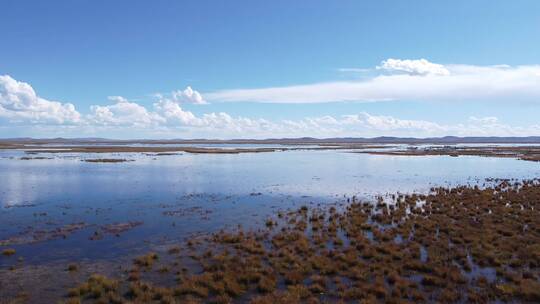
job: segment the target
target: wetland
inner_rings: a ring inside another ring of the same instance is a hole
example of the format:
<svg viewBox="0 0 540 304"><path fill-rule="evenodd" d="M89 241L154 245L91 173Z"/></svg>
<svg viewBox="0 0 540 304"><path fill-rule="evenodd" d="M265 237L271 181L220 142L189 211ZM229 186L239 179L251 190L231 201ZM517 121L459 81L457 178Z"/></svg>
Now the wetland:
<svg viewBox="0 0 540 304"><path fill-rule="evenodd" d="M461 146L388 143L264 143L116 144L9 143L0 148L0 275L0 303L315 303L334 302L397 303L538 302L540 298L540 215L540 163L532 161L537 149L534 144L520 145L485 144Z"/></svg>

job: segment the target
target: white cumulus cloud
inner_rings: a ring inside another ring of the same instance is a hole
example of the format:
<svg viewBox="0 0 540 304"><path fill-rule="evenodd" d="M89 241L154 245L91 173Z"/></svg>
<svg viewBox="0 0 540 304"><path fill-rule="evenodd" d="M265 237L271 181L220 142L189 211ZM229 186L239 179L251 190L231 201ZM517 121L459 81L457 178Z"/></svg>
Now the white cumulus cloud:
<svg viewBox="0 0 540 304"><path fill-rule="evenodd" d="M384 60L381 65L376 68L392 72L398 71L413 75L442 75L442 76L450 74L449 70L444 66L440 64L432 63L425 59L411 60L407 60L395 59L389 58L391 59Z"/></svg>
<svg viewBox="0 0 540 304"><path fill-rule="evenodd" d="M181 103L182 103L205 104L206 102L198 91L193 90L189 85L186 89L173 91L171 94L171 99L176 102Z"/></svg>
<svg viewBox="0 0 540 304"><path fill-rule="evenodd" d="M108 99L116 103L105 106L95 105L91 106L91 113L87 117L87 122L91 124L100 125L131 126L131 125L142 126L156 125L165 122L164 118L157 114L149 111L144 107L136 103L128 101L126 98L119 96L110 96Z"/></svg>
<svg viewBox="0 0 540 304"><path fill-rule="evenodd" d="M163 117L169 124L173 124L178 123L184 125L198 125L198 120L192 112L183 110L178 103L172 101L168 99L161 99L154 104L154 108L157 114Z"/></svg>
<svg viewBox="0 0 540 304"><path fill-rule="evenodd" d="M0 75L0 118L8 119L12 123L43 123L66 124L71 124L80 122L81 116L73 104L47 100L38 96L32 87L27 83L18 81L7 75Z"/></svg>

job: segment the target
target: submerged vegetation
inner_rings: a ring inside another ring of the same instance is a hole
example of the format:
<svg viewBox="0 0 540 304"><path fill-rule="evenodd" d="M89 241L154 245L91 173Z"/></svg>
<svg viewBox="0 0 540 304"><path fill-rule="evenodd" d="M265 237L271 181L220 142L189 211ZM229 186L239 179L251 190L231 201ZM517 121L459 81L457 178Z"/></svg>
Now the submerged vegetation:
<svg viewBox="0 0 540 304"><path fill-rule="evenodd" d="M347 205L327 208L312 208L304 206L296 210L281 211L260 230L245 231L240 228L230 231L223 231L171 247L164 256L153 252L135 259L131 267L116 280L96 274L66 292L65 303L225 303L238 302L263 303L376 302L399 303L434 302L448 303L461 302L540 302L540 182L535 180L518 183L503 181L484 189L478 187L434 188L426 195L394 195L386 199L380 198L376 204L360 202L353 197Z"/></svg>

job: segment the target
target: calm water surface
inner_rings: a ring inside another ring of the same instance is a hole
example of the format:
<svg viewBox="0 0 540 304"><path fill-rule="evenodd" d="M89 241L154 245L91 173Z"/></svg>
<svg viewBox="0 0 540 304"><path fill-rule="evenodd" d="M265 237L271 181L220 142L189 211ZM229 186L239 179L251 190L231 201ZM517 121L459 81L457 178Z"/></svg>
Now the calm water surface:
<svg viewBox="0 0 540 304"><path fill-rule="evenodd" d="M375 195L397 192L427 191L431 186L483 183L486 178L534 178L540 176L540 163L498 158L429 156L414 157L371 155L338 151L299 151L221 155L213 154L182 154L167 156L136 154L42 154L53 159L19 160L24 154L20 151L0 151L0 241L12 238L24 239L43 232L48 233L72 223L84 223L89 226L65 237L9 245L29 263L40 263L59 260L105 259L145 252L150 248L178 242L195 233L210 232L240 224L245 227L259 225L276 211L308 204L326 204L344 200L353 195L368 199ZM103 225L138 221L142 224L117 236L107 233L99 240L89 240ZM133 161L122 163L91 163L80 161L85 158L125 158Z"/></svg>

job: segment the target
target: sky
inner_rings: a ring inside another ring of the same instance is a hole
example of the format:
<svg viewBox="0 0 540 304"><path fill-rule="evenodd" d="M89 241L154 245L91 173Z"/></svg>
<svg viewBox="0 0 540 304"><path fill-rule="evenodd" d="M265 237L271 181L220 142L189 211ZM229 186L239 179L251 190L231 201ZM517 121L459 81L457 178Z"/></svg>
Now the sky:
<svg viewBox="0 0 540 304"><path fill-rule="evenodd" d="M3 30L0 40L0 137L99 137L124 139L153 138L238 138L420 136L540 136L540 0L497 1L380 1L258 1L171 1L49 1L5 0L0 3L0 25Z"/></svg>

